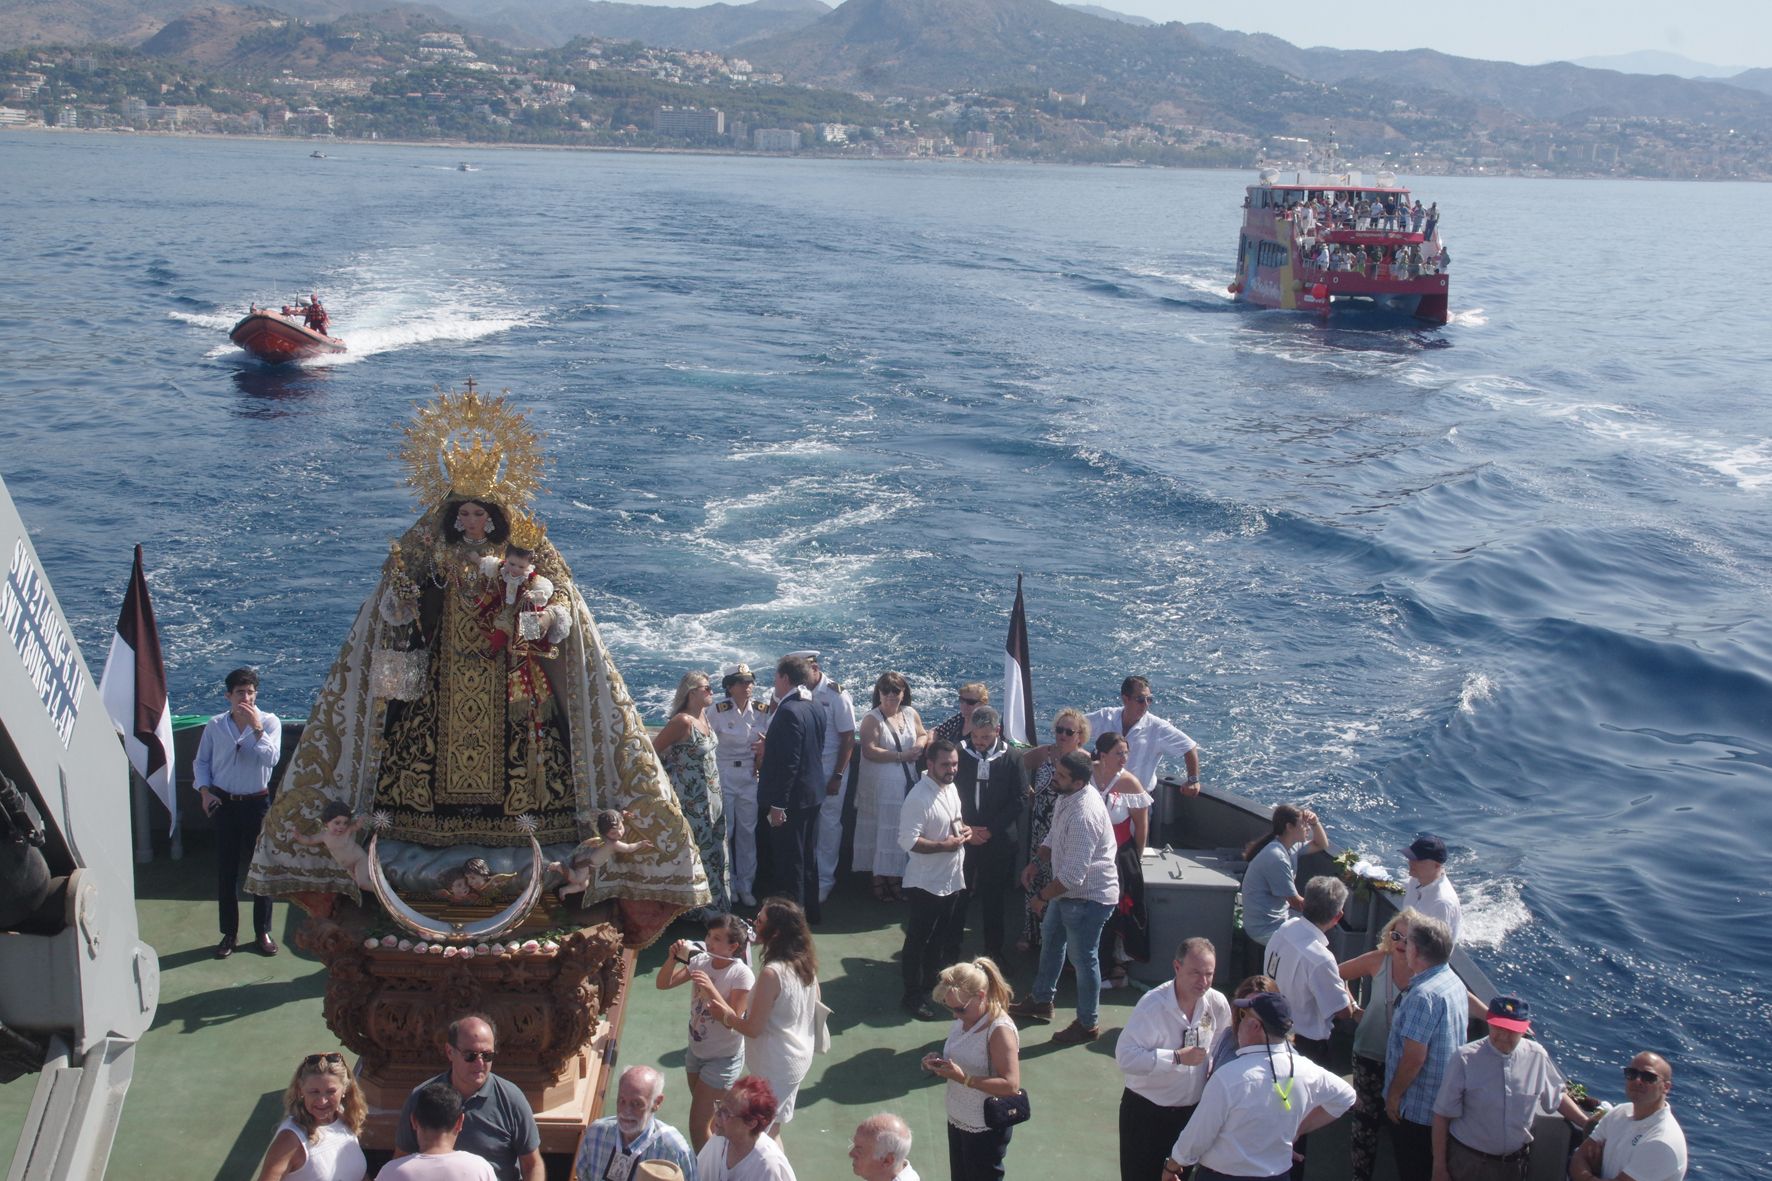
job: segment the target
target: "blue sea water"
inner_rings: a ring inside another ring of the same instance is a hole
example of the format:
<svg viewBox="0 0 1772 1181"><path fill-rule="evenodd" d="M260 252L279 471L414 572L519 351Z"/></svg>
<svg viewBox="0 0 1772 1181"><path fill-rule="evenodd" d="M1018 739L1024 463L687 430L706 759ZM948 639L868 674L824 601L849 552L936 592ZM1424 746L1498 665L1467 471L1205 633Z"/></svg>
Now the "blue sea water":
<svg viewBox="0 0 1772 1181"><path fill-rule="evenodd" d="M1310 802L1339 842L1387 861L1419 829L1446 835L1474 954L1498 983L1528 996L1565 1071L1618 1100L1621 1063L1642 1047L1669 1055L1697 1178L1764 1176L1772 909L1763 847L1772 823L1772 410L1757 228L1772 219L1766 186L1422 178L1454 255L1452 322L1441 329L1362 319L1328 325L1227 300L1244 174L475 151L377 147L341 146L320 162L299 145L12 133L1 138L0 467L91 662L102 662L135 542L144 544L178 709L213 709L227 667L258 662L272 709L303 714L386 550L414 514L393 450L412 403L470 376L530 407L558 459L541 510L641 702L657 717L682 672L814 645L859 693L887 667L906 671L928 718L946 717L959 679L995 680L1016 574L1025 576L1038 711L1108 704L1128 671L1153 679L1159 710L1200 740L1207 783L1269 802ZM287 372L258 367L225 341L245 305L320 291L351 354Z"/></svg>

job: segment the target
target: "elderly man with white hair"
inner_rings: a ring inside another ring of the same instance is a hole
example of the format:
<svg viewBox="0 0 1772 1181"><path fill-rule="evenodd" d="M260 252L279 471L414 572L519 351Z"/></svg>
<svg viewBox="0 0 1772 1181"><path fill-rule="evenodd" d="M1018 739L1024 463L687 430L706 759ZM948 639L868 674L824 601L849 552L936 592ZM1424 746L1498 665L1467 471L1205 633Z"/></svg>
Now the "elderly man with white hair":
<svg viewBox="0 0 1772 1181"><path fill-rule="evenodd" d="M586 1127L575 1158L573 1181L603 1181L607 1178L635 1176L640 1163L649 1160L667 1161L677 1166L689 1181L697 1177L696 1158L683 1134L655 1116L664 1099L664 1078L655 1068L637 1064L624 1071L619 1080L615 1115L601 1118Z"/></svg>
<svg viewBox="0 0 1772 1181"><path fill-rule="evenodd" d="M856 1129L849 1154L854 1175L867 1181L920 1181L919 1176L907 1159L912 1143L912 1134L908 1125L901 1117L891 1113L881 1113L864 1120Z"/></svg>

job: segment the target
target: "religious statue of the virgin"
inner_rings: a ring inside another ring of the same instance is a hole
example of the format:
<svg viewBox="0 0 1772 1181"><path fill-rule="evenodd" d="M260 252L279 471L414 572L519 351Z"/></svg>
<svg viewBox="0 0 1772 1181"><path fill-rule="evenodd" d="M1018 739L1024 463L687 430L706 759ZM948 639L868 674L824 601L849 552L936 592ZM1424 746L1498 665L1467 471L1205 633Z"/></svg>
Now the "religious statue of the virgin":
<svg viewBox="0 0 1772 1181"><path fill-rule="evenodd" d="M377 584L359 612L316 700L260 839L246 888L295 898L311 909L329 909L329 894L359 898L358 881L318 837L323 811L338 816L345 806L379 833L377 867L406 896L458 898L465 879L477 894L513 877L529 878L533 835L551 864L569 863L576 845L597 839L599 813L622 812L638 842L631 854L603 860L585 890L584 903L618 899L630 942L646 942L679 911L708 902L708 889L692 835L653 752L631 698L563 559L532 512L545 467L540 437L505 398L483 398L469 382L465 393L441 395L416 410L401 453L424 514L391 545Z"/></svg>

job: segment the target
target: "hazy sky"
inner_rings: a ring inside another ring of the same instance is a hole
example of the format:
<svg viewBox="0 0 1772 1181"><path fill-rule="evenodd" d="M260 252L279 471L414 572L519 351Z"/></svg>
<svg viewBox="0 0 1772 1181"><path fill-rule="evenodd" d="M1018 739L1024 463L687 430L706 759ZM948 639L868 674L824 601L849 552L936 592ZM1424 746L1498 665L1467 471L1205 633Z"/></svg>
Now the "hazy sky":
<svg viewBox="0 0 1772 1181"><path fill-rule="evenodd" d="M1720 66L1772 67L1772 4L1764 0L1618 0L1603 4L1583 0L1409 0L1405 3L1350 0L1085 0L1106 7L1160 21L1202 21L1241 31L1270 33L1302 46L1379 49L1433 48L1456 55L1527 63L1661 49ZM696 7L704 0L642 0Z"/></svg>

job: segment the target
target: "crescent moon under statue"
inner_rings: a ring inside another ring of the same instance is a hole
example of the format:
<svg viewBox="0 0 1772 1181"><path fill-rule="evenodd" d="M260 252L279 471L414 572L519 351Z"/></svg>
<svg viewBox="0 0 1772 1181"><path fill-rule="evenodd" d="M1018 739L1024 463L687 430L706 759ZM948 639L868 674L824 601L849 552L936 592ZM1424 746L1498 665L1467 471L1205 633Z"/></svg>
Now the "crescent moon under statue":
<svg viewBox="0 0 1772 1181"><path fill-rule="evenodd" d="M484 941L499 937L521 924L540 898L543 878L543 852L532 832L529 837L532 849L532 871L530 881L520 897L506 909L488 918L467 923L448 923L444 925L411 907L394 892L378 859L378 833L371 836L367 851L373 892L386 911L400 927L427 940L460 941Z"/></svg>

